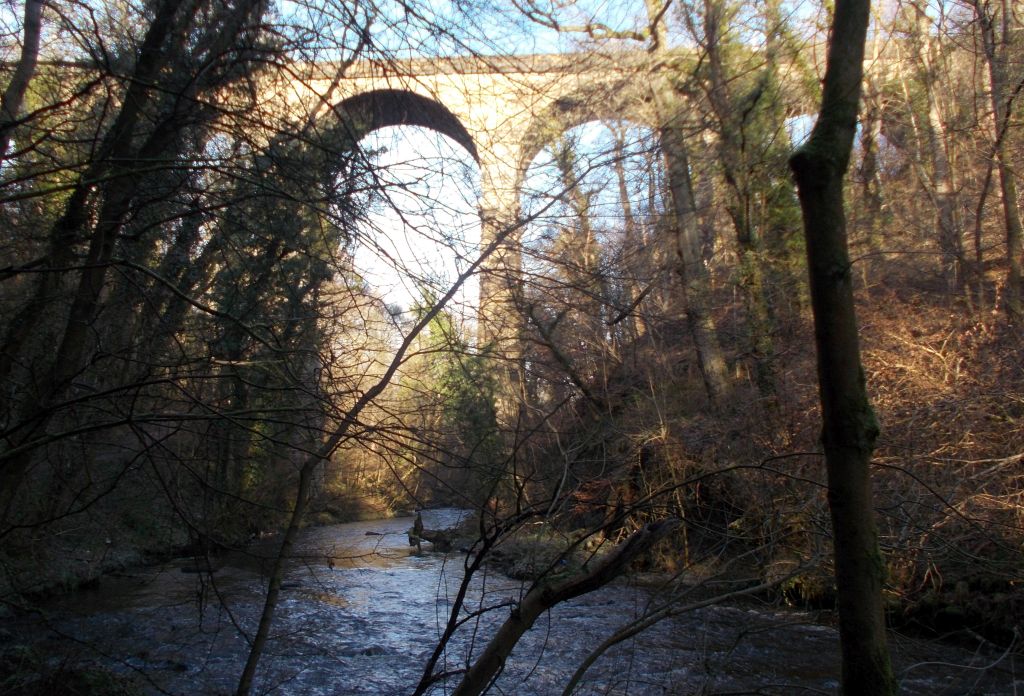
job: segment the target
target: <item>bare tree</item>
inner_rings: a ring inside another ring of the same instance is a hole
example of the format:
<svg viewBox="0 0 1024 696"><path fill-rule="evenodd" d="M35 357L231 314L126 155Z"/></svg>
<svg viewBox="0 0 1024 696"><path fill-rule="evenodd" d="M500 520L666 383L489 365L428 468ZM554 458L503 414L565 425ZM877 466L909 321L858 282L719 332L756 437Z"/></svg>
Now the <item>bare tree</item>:
<svg viewBox="0 0 1024 696"><path fill-rule="evenodd" d="M819 385L835 555L835 573L843 659L842 690L850 694L895 694L896 688L888 654L881 592L885 570L878 544L869 464L879 428L867 396L853 299L851 266L847 250L843 184L855 134L863 71L864 48L869 16L869 3L861 0L841 0L836 4L819 116L809 139L791 158L803 211L818 360Z"/></svg>
<svg viewBox="0 0 1024 696"><path fill-rule="evenodd" d="M1015 175L1009 164L1008 133L1014 103L1024 86L1024 76L1015 81L1016 76L1011 73L1011 37L1014 29L1019 30L1019 18L1008 1L988 2L972 0L971 4L979 30L982 48L988 70L995 147L994 152L999 178L1006 238L1006 256L1008 267L1004 303L1005 310L1013 317L1019 317L1024 310L1021 304L1024 296L1024 277L1021 270L1022 257L1024 253L1024 236L1017 199Z"/></svg>

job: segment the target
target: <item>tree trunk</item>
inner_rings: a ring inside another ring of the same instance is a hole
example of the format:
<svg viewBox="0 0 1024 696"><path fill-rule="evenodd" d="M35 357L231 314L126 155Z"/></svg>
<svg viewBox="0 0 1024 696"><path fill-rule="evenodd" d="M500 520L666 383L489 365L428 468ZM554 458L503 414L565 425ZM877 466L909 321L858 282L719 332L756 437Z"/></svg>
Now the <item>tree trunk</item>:
<svg viewBox="0 0 1024 696"><path fill-rule="evenodd" d="M861 133L861 141L862 159L859 173L864 211L862 225L868 250L872 252L877 251L878 235L882 220L883 198L882 183L879 169L878 150L882 134L882 124L884 116L884 106L881 93L870 76L866 81L870 88L870 93L864 97L866 112Z"/></svg>
<svg viewBox="0 0 1024 696"><path fill-rule="evenodd" d="M24 12L24 28L22 48L18 64L10 81L0 100L0 162L5 161L12 132L17 125L25 93L37 65L41 31L42 0L26 0Z"/></svg>
<svg viewBox="0 0 1024 696"><path fill-rule="evenodd" d="M950 151L950 140L937 89L943 72L938 49L933 38L931 21L920 8L915 7L915 40L920 68L919 78L924 88L927 107L927 126L925 133L931 166L929 188L936 210L939 247L943 255L943 265L948 289L955 293L964 289L964 265L962 234L962 222L959 215L960 195Z"/></svg>
<svg viewBox="0 0 1024 696"><path fill-rule="evenodd" d="M869 0L837 0L829 47L820 115L808 141L792 155L790 164L796 179L804 221L816 342L829 501L832 521L842 660L842 692L848 696L896 694L888 653L881 592L884 574L874 516L869 465L878 428L868 397L860 358L843 200L843 183L855 135L869 8Z"/></svg>
<svg viewBox="0 0 1024 696"><path fill-rule="evenodd" d="M680 110L672 85L667 81L663 80L653 85L652 94L659 121L658 130L666 166L666 176L671 196L677 259L676 269L682 282L682 290L688 327L695 347L698 363L710 404L714 407L721 406L727 398L730 386L714 320L707 304L710 294L708 276L700 250L700 235L685 137L678 120ZM646 13L650 22L651 39L650 54L657 60L664 56L668 41L664 18L668 5L662 0L645 0Z"/></svg>
<svg viewBox="0 0 1024 696"><path fill-rule="evenodd" d="M753 149L753 128L748 127L755 117L755 108L767 89L775 60L769 51L767 66L757 86L748 94L736 95L731 88L723 54L727 15L725 4L720 0L704 0L704 47L707 57L707 97L718 123L718 161L728 189L726 208L735 230L739 260L739 285L745 304L749 349L754 358L755 380L761 397L772 397L776 391L776 374L774 354L775 313L770 300L763 243L764 231L755 218L755 209L758 204L755 183L758 154Z"/></svg>
<svg viewBox="0 0 1024 696"><path fill-rule="evenodd" d="M640 278L649 278L650 273L640 271L648 269L654 264L646 263L638 263L639 251L644 246L638 230L639 226L634 213L628 186L628 179L625 168L626 155L624 146L626 135L625 129L616 129L613 160L618 187L619 201L623 211L624 254L627 260L624 271L624 288L625 292L624 305L630 309L627 322L629 338L636 343L646 332L646 323L643 315L639 310L645 290L641 288ZM633 351L634 359L638 352Z"/></svg>
<svg viewBox="0 0 1024 696"><path fill-rule="evenodd" d="M1002 26L1001 37L996 36L997 15L988 9L989 5L973 0L972 4L981 32L984 51L990 79L992 110L994 125L996 168L999 177L1007 244L1006 252L1008 268L1004 300L1005 311L1012 317L1019 318L1024 312L1024 277L1021 265L1024 248L1022 241L1024 232L1017 204L1017 191L1013 172L1009 164L1006 137L1012 111L1006 74L1010 16L1011 9L1006 0L1002 1L1000 18Z"/></svg>
<svg viewBox="0 0 1024 696"><path fill-rule="evenodd" d="M134 190L129 165L111 163L132 160L132 144L144 109L152 94L151 86L168 59L161 48L174 30L178 3L167 0L158 9L141 48L132 83L125 94L124 105L106 137L100 155L90 168L88 175L78 182L51 234L50 272L43 273L33 298L9 326L0 357L0 383L6 380L22 349L44 317L60 286L60 281L73 257L73 247L86 225L88 193L98 180L120 168L122 174L108 182L108 186L119 186L124 193L105 200L97 226L93 233L89 253L52 368L48 373L39 377L40 384L16 413L25 427L19 437L24 443L46 427L52 415L47 409L54 396L81 369L78 362L89 327L89 321L83 321L84 312L99 295L106 268L103 254L108 259L116 237L116 223L107 214L126 197L128 189ZM30 461L32 451L25 451L5 462L0 472L0 516L7 513ZM121 216L128 210L126 199Z"/></svg>
<svg viewBox="0 0 1024 696"><path fill-rule="evenodd" d="M667 165L668 180L673 208L673 222L677 258L676 269L681 281L688 327L693 341L701 374L709 401L715 407L722 405L730 391L725 360L718 339L716 326L708 305L710 294L707 271L700 252L700 231L697 218L686 148L679 127L669 122L661 126L662 147Z"/></svg>

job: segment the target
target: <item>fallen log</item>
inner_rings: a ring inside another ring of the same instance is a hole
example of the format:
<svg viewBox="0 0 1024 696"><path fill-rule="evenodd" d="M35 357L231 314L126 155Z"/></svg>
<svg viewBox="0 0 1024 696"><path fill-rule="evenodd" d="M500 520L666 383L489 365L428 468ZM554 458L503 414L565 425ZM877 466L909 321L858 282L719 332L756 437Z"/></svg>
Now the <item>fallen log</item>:
<svg viewBox="0 0 1024 696"><path fill-rule="evenodd" d="M430 542L434 551L445 552L449 551L453 548L455 536L455 530L434 530L415 527L408 529L409 546L416 546L420 551L422 542Z"/></svg>
<svg viewBox="0 0 1024 696"><path fill-rule="evenodd" d="M422 542L425 541L432 543L433 550L443 552L450 551L453 545L455 530L433 530L424 528L423 522L421 514L417 511L413 527L408 530L408 538L410 546L416 546L418 551L422 550Z"/></svg>
<svg viewBox="0 0 1024 696"><path fill-rule="evenodd" d="M545 611L560 603L595 590L606 584L626 570L631 562L679 526L679 520L670 519L647 525L632 535L612 553L589 570L565 579L545 582L543 578L535 584L522 601L513 610L477 660L469 669L454 692L452 696L479 696L496 677L520 638Z"/></svg>

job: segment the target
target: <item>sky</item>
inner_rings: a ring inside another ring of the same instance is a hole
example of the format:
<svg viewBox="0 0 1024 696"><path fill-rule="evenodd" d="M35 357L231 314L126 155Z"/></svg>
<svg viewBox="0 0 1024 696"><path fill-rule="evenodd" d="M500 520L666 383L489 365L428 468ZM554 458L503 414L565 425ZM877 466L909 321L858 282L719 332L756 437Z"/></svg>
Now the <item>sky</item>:
<svg viewBox="0 0 1024 696"><path fill-rule="evenodd" d="M360 142L368 151L383 150L376 160L384 191L359 234L354 263L377 296L387 304L408 310L422 300L424 292L434 296L445 293L480 252L479 170L462 148L451 140L422 127L393 127L376 130ZM592 218L596 225L615 227L622 214L610 159L611 132L599 123L578 127L566 134L580 150L577 170L585 172L584 189L597 191L592 199ZM522 208L525 216L539 216L523 230L523 242L533 249L542 249L566 220L566 207L556 199L563 186L549 148L540 153L528 171L523 187ZM634 142L627 150L627 171L646 188L646 179L639 175L648 164L643 150L652 146L645 129L630 128L627 135ZM478 278L474 276L463 286L448 309L465 323L471 324L475 316L479 289ZM536 258L526 254L524 265L538 264ZM530 269L541 273L545 270L538 266Z"/></svg>
<svg viewBox="0 0 1024 696"><path fill-rule="evenodd" d="M403 57L439 55L446 56L476 53L488 55L550 53L570 51L576 47L577 38L529 19L508 0L411 0L407 2L381 4L374 27L374 37L379 47ZM635 29L644 11L644 4L638 0L578 0L571 2L556 0L525 0L517 4L539 8L543 12L556 7L560 23L582 25L597 18L616 29Z"/></svg>
<svg viewBox="0 0 1024 696"><path fill-rule="evenodd" d="M476 165L460 146L444 136L424 128L408 127L389 127L372 132L360 142L367 151L383 151L375 159L383 189L359 235L355 258L356 267L385 303L407 310L427 295L442 295L479 254L480 220L478 209L479 174ZM456 314L474 315L479 285L474 276L462 288L448 308Z"/></svg>

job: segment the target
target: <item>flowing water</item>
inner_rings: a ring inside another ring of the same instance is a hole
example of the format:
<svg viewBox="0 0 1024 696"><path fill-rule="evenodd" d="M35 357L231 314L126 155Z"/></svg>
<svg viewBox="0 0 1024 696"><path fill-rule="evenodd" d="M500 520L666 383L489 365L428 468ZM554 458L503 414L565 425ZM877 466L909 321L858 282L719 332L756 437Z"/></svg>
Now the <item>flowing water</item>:
<svg viewBox="0 0 1024 696"><path fill-rule="evenodd" d="M295 562L288 569L271 641L262 661L254 693L317 695L408 694L414 690L447 619L465 560L464 554L411 553L406 534L411 518L323 526L303 533ZM196 573L191 561L180 561L103 580L97 587L67 596L44 611L10 620L13 639L30 643L57 665L97 665L135 678L150 694L233 694L262 604L271 547L266 548L220 559L210 573ZM676 616L607 651L586 673L577 694L835 694L838 686L837 634L832 627L816 624L808 614L737 605L708 607ZM651 599L650 591L622 582L558 606L523 637L495 685L493 693L532 696L559 695L579 662L618 628L637 616ZM894 649L903 694L1024 694L1024 667L1013 654L976 652L894 637ZM469 616L447 648L438 667L458 671L482 648L524 590L524 584L490 572L473 581L468 609L493 608L479 616ZM436 529L456 525L460 513L454 509L424 512L426 527ZM450 693L458 678L436 684L431 694Z"/></svg>

